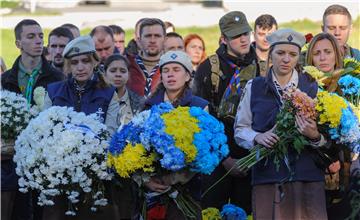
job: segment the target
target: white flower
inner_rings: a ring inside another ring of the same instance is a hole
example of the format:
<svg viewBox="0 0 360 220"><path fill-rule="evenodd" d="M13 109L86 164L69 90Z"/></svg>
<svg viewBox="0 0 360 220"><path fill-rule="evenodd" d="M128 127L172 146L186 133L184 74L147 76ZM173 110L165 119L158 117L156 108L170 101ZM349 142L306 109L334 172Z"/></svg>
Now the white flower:
<svg viewBox="0 0 360 220"><path fill-rule="evenodd" d="M6 140L9 139L15 139L20 133L28 124L30 119L37 115L31 110L28 105L26 99L22 95L12 92L4 90L0 90L0 102L1 124L1 138Z"/></svg>
<svg viewBox="0 0 360 220"><path fill-rule="evenodd" d="M62 107L52 107L40 113L38 117L30 121L29 125L21 133L18 137L15 143L15 151L14 160L17 164L16 173L20 176L19 181L20 190L25 191L29 188L41 191L38 200L38 204L43 205L53 205L52 197L66 193L69 201L74 204L79 202L80 194L98 192L98 183L102 180L109 180L113 176L107 173L106 160L106 150L108 143L106 132L106 127L91 116L87 116L83 113L74 112L72 108ZM94 203L98 198L97 204L104 205L108 201L102 196L93 200ZM66 214L73 215L77 214L73 211L69 210Z"/></svg>
<svg viewBox="0 0 360 220"><path fill-rule="evenodd" d="M69 210L65 212L65 215L71 216L75 216L77 214L74 212Z"/></svg>
<svg viewBox="0 0 360 220"><path fill-rule="evenodd" d="M36 87L34 91L33 97L34 101L40 110L43 110L44 103L46 92L44 88L45 87Z"/></svg>

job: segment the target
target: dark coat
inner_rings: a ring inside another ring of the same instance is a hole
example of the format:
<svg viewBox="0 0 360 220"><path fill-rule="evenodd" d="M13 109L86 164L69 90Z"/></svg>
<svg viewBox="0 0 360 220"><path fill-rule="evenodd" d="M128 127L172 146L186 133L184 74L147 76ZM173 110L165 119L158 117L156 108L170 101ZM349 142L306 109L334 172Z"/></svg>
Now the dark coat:
<svg viewBox="0 0 360 220"><path fill-rule="evenodd" d="M42 65L39 76L35 83L33 87L33 91L37 87L43 87L46 89L48 84L59 81L64 80L64 75L59 71L50 65L48 61L43 57L42 58ZM19 64L21 56L19 56L14 63L12 67L12 68L5 72L1 75L1 83L2 89L8 90L16 93L21 94L21 92L18 83L18 78Z"/></svg>
<svg viewBox="0 0 360 220"><path fill-rule="evenodd" d="M234 139L234 131L233 127L234 123L234 119L225 118L225 119L217 117L217 110L216 110L219 106L224 93L235 71L227 62L226 59L232 62L239 67L245 67L251 64L255 64L257 68L256 76L260 75L259 70L257 63L257 58L255 50L253 47L250 47L250 52L241 58L232 56L227 53L226 45L223 44L217 49L216 54L218 55L220 64L220 69L224 75L220 78L219 85L217 93L213 93L211 77L212 74L211 69L211 64L209 58L204 61L198 68L195 74L193 92L194 90L194 95L199 96L210 102L209 103L209 113L216 117L223 122L225 127L225 132L228 138L228 143L230 150L230 155L235 158L239 158L245 155L247 151L237 146ZM242 90L246 86L247 80L241 79L240 83Z"/></svg>
<svg viewBox="0 0 360 220"><path fill-rule="evenodd" d="M10 191L17 190L18 186L17 181L18 177L15 172L15 163L11 160L1 160L1 191ZM59 81L63 80L63 74L51 66L46 59L42 56L42 65L39 76L35 83L33 87L33 92L36 87L43 87L46 89L48 84ZM2 89L8 90L15 93L22 94L18 84L18 78L19 64L21 56L19 56L14 63L11 69L5 72L1 76L1 85Z"/></svg>

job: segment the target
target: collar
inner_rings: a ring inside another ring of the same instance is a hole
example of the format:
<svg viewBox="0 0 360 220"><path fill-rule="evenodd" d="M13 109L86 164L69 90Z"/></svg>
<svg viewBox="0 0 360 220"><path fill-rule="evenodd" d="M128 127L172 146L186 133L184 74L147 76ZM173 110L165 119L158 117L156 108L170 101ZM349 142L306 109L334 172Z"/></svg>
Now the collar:
<svg viewBox="0 0 360 220"><path fill-rule="evenodd" d="M129 94L127 89L125 89L125 91L124 95L120 98L119 99L119 103L125 103L123 102L128 103L129 99Z"/></svg>
<svg viewBox="0 0 360 220"><path fill-rule="evenodd" d="M297 70L294 69L292 73L292 75L288 83L284 86L280 86L280 83L279 83L273 70L274 69L271 69L272 79L272 81L276 87L277 88L282 88L280 89L284 91L286 90L293 87L298 87L299 78L299 74L298 74Z"/></svg>
<svg viewBox="0 0 360 220"><path fill-rule="evenodd" d="M31 72L28 72L25 67L21 61L21 58L19 61L19 70L21 78L23 78L28 75L28 76L32 74L32 72L36 70L36 71L40 71L42 66L42 60L40 60L40 61L36 66Z"/></svg>

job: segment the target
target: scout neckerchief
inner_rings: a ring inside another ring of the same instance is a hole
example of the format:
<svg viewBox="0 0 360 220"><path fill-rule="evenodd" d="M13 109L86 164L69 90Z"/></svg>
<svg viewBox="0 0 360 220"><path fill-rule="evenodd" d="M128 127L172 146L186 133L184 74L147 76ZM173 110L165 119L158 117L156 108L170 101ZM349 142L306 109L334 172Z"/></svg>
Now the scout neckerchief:
<svg viewBox="0 0 360 220"><path fill-rule="evenodd" d="M298 74L296 70L295 69L292 73L292 75L289 81L285 86L286 87L282 88L277 80L276 76L272 70L273 82L277 93L280 98L281 105L283 105L283 101L282 97L285 90L286 91L289 89L293 88L297 88L298 80Z"/></svg>
<svg viewBox="0 0 360 220"><path fill-rule="evenodd" d="M152 77L157 71L159 67L159 64L156 64L153 68L151 72L149 74L143 62L142 58L138 55L135 58L136 63L137 63L143 72L145 76L146 80L146 83L144 91L144 96L147 97L151 95L151 89Z"/></svg>
<svg viewBox="0 0 360 220"><path fill-rule="evenodd" d="M239 96L241 94L240 79L240 72L242 69L243 68L239 67L232 62L228 60L225 61L230 65L231 68L235 69L235 72L232 77L229 84L228 85L225 91L225 98L226 98L230 95L232 91L236 91Z"/></svg>
<svg viewBox="0 0 360 220"><path fill-rule="evenodd" d="M26 88L25 97L27 101L27 103L30 107L31 104L33 88L35 81L40 72L40 69L34 69L31 73L27 73L29 76L28 82Z"/></svg>

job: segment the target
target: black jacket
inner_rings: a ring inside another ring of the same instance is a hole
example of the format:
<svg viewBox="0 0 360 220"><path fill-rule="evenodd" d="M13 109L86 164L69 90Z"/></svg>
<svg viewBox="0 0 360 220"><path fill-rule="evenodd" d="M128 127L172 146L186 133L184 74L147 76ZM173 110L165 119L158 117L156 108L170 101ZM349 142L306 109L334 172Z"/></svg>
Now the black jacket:
<svg viewBox="0 0 360 220"><path fill-rule="evenodd" d="M1 187L2 191L6 191L17 190L18 186L17 181L18 178L15 172L15 163L11 160L1 160ZM33 88L34 89L37 87L41 86L46 89L48 84L54 82L59 81L63 79L63 74L54 68L50 66L50 64L42 57L42 66L40 74ZM7 90L21 94L20 89L18 85L18 75L20 55L16 60L11 69L5 72L1 76L1 88Z"/></svg>
<svg viewBox="0 0 360 220"><path fill-rule="evenodd" d="M220 78L219 83L218 92L214 94L213 93L211 78L211 66L209 58L200 64L195 74L193 91L194 89L194 95L199 96L209 101L209 111L213 116L217 117L217 113L216 110L219 106L223 95L233 75L235 70L227 63L227 59L239 67L244 67L254 63L257 67L256 77L259 75L259 70L256 53L254 48L250 46L250 50L248 54L241 58L232 56L227 53L227 46L222 43L215 53L219 56L220 68L224 75ZM237 158L244 156L246 153L246 151L237 146L234 139L234 132L233 128L234 124L234 120L223 119L219 118L225 125L225 132L228 138L228 144L230 148L230 156ZM241 81L241 85L242 89L246 86L246 81Z"/></svg>
<svg viewBox="0 0 360 220"><path fill-rule="evenodd" d="M46 89L48 84L55 82L60 81L64 79L64 77L63 73L51 66L47 60L43 57L42 58L42 65L41 70L39 76L34 85L33 88L34 89L37 87L43 87ZM8 90L14 92L21 94L21 92L18 83L18 78L19 64L21 56L19 56L14 63L12 67L12 68L5 72L1 75L1 83L2 89Z"/></svg>

